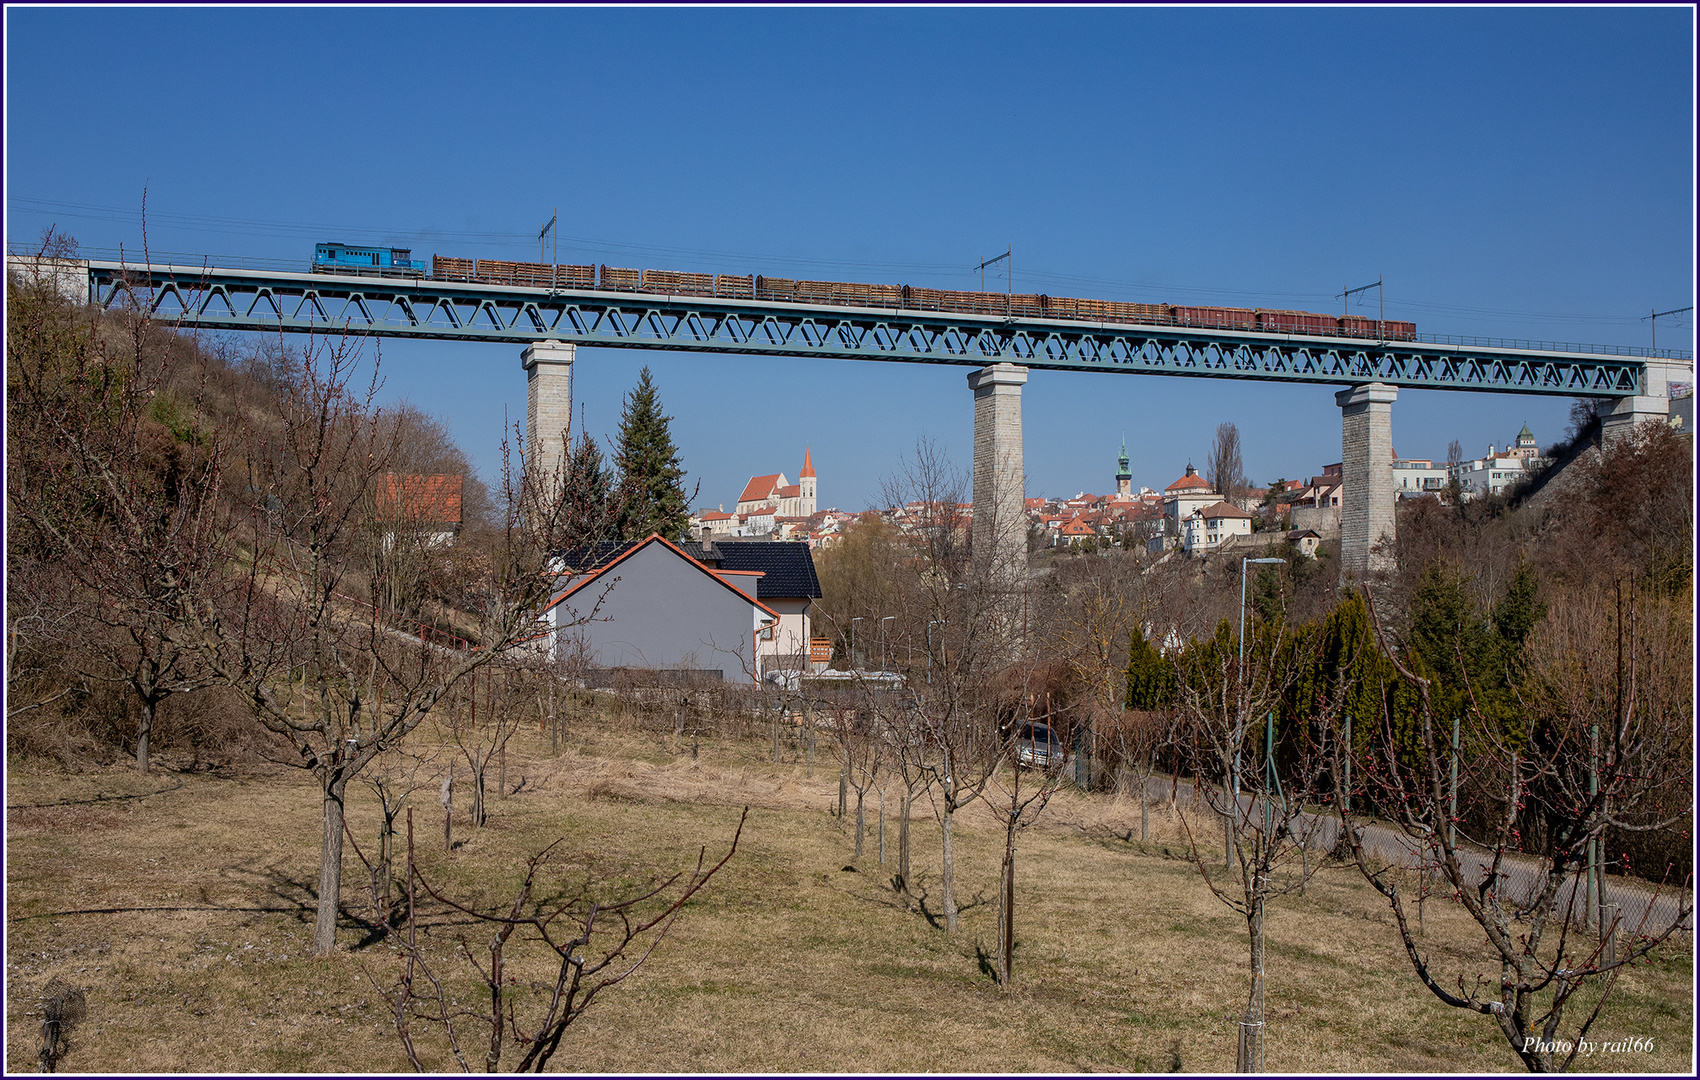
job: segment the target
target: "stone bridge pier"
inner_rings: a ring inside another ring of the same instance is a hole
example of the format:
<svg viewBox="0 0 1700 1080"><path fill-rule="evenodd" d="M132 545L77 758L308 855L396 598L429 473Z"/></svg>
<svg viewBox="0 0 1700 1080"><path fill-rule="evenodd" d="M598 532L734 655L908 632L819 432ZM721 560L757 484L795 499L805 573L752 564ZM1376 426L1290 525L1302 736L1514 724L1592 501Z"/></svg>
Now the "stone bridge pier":
<svg viewBox="0 0 1700 1080"><path fill-rule="evenodd" d="M994 589L1012 589L1026 579L1027 557L1021 391L1028 377L1027 367L1000 361L968 374L968 383L974 394L973 509L972 541L974 562L990 575Z"/></svg>
<svg viewBox="0 0 1700 1080"><path fill-rule="evenodd" d="M1340 545L1340 573L1342 583L1361 581L1392 567L1391 555L1378 547L1390 547L1395 536L1395 493L1391 431L1391 406L1397 396L1397 387L1370 382L1335 394L1342 413L1342 495Z"/></svg>
<svg viewBox="0 0 1700 1080"><path fill-rule="evenodd" d="M552 483L558 475L567 451L565 439L570 430L572 410L571 389L572 366L577 351L574 345L557 341L541 341L526 347L521 354L522 366L527 373L528 397L525 456L527 470L541 480Z"/></svg>

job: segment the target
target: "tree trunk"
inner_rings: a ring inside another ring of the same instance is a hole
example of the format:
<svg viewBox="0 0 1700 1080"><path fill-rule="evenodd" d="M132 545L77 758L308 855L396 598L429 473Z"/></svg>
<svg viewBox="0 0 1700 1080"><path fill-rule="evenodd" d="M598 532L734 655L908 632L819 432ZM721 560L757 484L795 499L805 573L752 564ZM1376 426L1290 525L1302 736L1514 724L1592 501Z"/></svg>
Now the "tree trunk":
<svg viewBox="0 0 1700 1080"><path fill-rule="evenodd" d="M947 933L954 934L958 927L958 912L954 892L953 832L952 832L954 809L947 794L941 828L942 834L942 894Z"/></svg>
<svg viewBox="0 0 1700 1080"><path fill-rule="evenodd" d="M1011 984L1013 967L1014 867L1014 826L1012 822L1006 829L1006 845L1001 869L998 941L998 977L1000 984L1006 987Z"/></svg>
<svg viewBox="0 0 1700 1080"><path fill-rule="evenodd" d="M395 821L397 810L387 805L383 807L384 821L382 834L380 839L378 872L381 876L382 888L379 900L381 907L381 918L387 921L393 906L391 900L392 892Z"/></svg>
<svg viewBox="0 0 1700 1080"><path fill-rule="evenodd" d="M910 808L911 794L906 791L901 803L899 830L898 882L900 891L906 896L910 893Z"/></svg>
<svg viewBox="0 0 1700 1080"><path fill-rule="evenodd" d="M864 798L864 792L858 789L856 803L856 819L854 856L859 860L863 854L865 829Z"/></svg>
<svg viewBox="0 0 1700 1080"><path fill-rule="evenodd" d="M139 771L145 772L149 771L149 747L152 725L156 708L156 699L144 694L141 699L141 714L139 719L136 746L136 766Z"/></svg>
<svg viewBox="0 0 1700 1080"><path fill-rule="evenodd" d="M325 780L322 821L323 828L318 885L318 899L313 948L314 955L325 956L334 953L339 905L344 823L344 796L347 780L339 770L330 773Z"/></svg>
<svg viewBox="0 0 1700 1080"><path fill-rule="evenodd" d="M1261 1072L1263 1067L1264 1011L1264 895L1262 870L1254 870L1257 876L1248 917L1252 984L1242 1032L1239 1072Z"/></svg>
<svg viewBox="0 0 1700 1080"><path fill-rule="evenodd" d="M1136 772L1140 789L1141 819L1141 843L1149 842L1149 782L1154 771L1154 763L1149 763L1146 769Z"/></svg>
<svg viewBox="0 0 1700 1080"><path fill-rule="evenodd" d="M487 760L478 759L471 780L473 805L471 811L473 828L482 828L486 822L485 803L486 772Z"/></svg>

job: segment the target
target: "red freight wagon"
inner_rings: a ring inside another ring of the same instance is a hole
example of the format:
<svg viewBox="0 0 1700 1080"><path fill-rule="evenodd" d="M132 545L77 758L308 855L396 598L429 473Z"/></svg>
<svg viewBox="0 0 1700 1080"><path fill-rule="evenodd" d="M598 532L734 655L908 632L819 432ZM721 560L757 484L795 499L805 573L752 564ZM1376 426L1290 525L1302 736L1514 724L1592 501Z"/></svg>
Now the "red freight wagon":
<svg viewBox="0 0 1700 1080"><path fill-rule="evenodd" d="M1177 324L1203 327L1252 330L1256 327L1255 312L1250 309L1218 307L1176 306L1173 311Z"/></svg>
<svg viewBox="0 0 1700 1080"><path fill-rule="evenodd" d="M1415 324L1411 322L1391 320L1380 320L1359 316L1344 316L1339 319L1342 332L1351 336L1370 338L1381 340L1414 340L1416 332Z"/></svg>
<svg viewBox="0 0 1700 1080"><path fill-rule="evenodd" d="M1335 334L1338 329L1338 318L1333 316L1297 311L1266 309L1257 309L1255 313L1261 328L1270 332L1313 334Z"/></svg>

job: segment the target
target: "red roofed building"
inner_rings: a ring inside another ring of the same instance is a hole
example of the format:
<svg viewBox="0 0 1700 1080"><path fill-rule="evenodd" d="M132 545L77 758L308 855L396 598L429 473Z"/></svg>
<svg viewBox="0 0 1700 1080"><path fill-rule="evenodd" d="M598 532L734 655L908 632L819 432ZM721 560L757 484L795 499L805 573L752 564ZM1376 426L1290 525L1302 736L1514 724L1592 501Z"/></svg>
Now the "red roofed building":
<svg viewBox="0 0 1700 1080"><path fill-rule="evenodd" d="M387 473L379 477L376 494L376 508L379 521L385 525L389 542L393 542L394 534L404 529L418 534L425 543L435 546L452 542L462 527L462 499L464 480L461 474L409 474Z"/></svg>
<svg viewBox="0 0 1700 1080"><path fill-rule="evenodd" d="M1058 529L1056 534L1059 540L1066 544L1071 544L1077 541L1094 538L1097 534L1094 528L1078 515L1063 524Z"/></svg>
<svg viewBox="0 0 1700 1080"><path fill-rule="evenodd" d="M817 493L817 479L810 451L806 446L804 463L797 484L790 484L783 473L752 477L739 497L735 513L746 516L758 507L771 506L777 515L788 517L809 517L816 513Z"/></svg>
<svg viewBox="0 0 1700 1080"><path fill-rule="evenodd" d="M1218 502L1220 498L1207 481L1198 475L1194 466L1189 463L1183 476L1166 487L1163 495L1164 509L1164 533L1171 545L1182 540L1186 522L1194 512Z"/></svg>

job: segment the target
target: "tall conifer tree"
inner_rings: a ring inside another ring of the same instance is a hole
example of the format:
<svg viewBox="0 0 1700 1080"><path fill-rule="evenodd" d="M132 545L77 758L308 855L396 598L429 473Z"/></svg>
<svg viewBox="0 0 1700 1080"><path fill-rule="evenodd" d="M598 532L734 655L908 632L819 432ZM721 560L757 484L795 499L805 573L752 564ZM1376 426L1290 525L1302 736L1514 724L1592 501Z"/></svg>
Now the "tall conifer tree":
<svg viewBox="0 0 1700 1080"><path fill-rule="evenodd" d="M670 417L663 414L648 366L641 370L639 383L627 397L618 439L618 457L620 508L617 529L622 540L640 540L654 532L670 540L679 540L688 526L689 515L686 496L682 488L684 471L669 432Z"/></svg>
<svg viewBox="0 0 1700 1080"><path fill-rule="evenodd" d="M564 480L565 495L569 508L569 520L582 523L586 533L584 540L592 543L612 539L616 515L613 503L612 472L595 440L584 429L580 440L569 455Z"/></svg>

